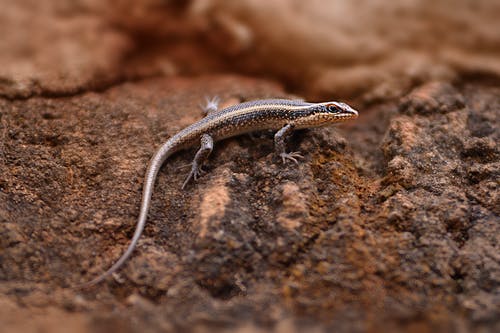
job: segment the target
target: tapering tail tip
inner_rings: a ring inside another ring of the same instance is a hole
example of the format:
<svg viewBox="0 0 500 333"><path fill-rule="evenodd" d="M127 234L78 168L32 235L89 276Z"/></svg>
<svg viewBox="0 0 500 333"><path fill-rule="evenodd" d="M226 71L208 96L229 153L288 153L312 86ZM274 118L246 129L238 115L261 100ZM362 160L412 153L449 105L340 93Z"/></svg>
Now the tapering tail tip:
<svg viewBox="0 0 500 333"><path fill-rule="evenodd" d="M97 278L90 281L83 283L82 283L75 285L69 287L69 289L76 290L82 290L89 289L96 286L98 284L104 280L105 279Z"/></svg>

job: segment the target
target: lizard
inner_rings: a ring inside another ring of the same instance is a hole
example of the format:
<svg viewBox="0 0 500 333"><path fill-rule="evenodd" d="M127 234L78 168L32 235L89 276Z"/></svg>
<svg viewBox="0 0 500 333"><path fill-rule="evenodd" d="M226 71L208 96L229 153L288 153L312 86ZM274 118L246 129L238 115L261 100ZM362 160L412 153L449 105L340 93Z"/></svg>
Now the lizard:
<svg viewBox="0 0 500 333"><path fill-rule="evenodd" d="M284 164L288 161L298 163L297 159L303 158L298 152L286 153L286 140L294 130L326 126L358 117L358 112L345 103L332 101L332 102L311 103L300 100L276 99L267 99L251 101L238 104L219 110L218 109L219 98L215 98L211 100L207 99L207 103L204 109L206 116L172 136L155 152L148 165L144 181L140 211L133 236L126 250L114 264L105 272L88 282L79 285L75 288L85 288L98 284L120 268L130 256L134 250L143 231L146 222L155 181L159 171L166 159L176 152L192 147L199 143L200 147L196 153L190 171L183 184L183 190L192 178L195 182L203 172L202 166L212 151L215 141L261 130L277 130L274 136L274 144L276 152Z"/></svg>

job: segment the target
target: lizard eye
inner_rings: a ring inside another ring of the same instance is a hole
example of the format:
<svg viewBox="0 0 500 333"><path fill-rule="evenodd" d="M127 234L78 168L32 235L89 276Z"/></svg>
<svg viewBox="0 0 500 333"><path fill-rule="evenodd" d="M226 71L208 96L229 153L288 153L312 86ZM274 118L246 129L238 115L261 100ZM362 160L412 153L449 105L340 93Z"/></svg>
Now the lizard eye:
<svg viewBox="0 0 500 333"><path fill-rule="evenodd" d="M327 110L332 113L337 113L338 111L338 107L334 104L328 104L327 106Z"/></svg>

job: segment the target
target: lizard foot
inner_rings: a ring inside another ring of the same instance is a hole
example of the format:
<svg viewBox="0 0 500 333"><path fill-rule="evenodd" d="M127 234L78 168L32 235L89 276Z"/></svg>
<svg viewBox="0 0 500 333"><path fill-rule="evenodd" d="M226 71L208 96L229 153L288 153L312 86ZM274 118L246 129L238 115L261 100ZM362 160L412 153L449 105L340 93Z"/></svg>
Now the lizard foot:
<svg viewBox="0 0 500 333"><path fill-rule="evenodd" d="M210 99L207 97L205 97L206 101L206 106L200 105L200 107L203 111L205 115L215 112L218 110L218 106L220 101L220 97L216 96L211 99Z"/></svg>
<svg viewBox="0 0 500 333"><path fill-rule="evenodd" d="M202 167L196 163L193 163L190 172L186 178L181 188L184 189L189 181L192 179L195 181L197 181L200 176L206 173L203 169L202 171Z"/></svg>
<svg viewBox="0 0 500 333"><path fill-rule="evenodd" d="M297 164L299 164L298 163L297 159L301 159L305 158L298 152L296 152L286 153L284 152L280 154L281 159L282 157L283 164L286 164L287 160L289 160Z"/></svg>

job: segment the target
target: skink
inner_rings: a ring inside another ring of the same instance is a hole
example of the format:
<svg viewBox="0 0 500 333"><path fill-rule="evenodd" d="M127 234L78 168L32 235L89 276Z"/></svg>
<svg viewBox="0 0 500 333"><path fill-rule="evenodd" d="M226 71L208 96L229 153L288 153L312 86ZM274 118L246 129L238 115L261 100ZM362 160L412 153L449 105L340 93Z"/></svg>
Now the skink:
<svg viewBox="0 0 500 333"><path fill-rule="evenodd" d="M296 129L311 128L325 126L358 117L358 113L345 103L337 102L310 103L299 100L273 99L259 100L247 102L228 107L218 111L218 98L207 100L207 104L204 108L206 117L182 130L165 142L156 152L150 161L146 173L143 188L141 207L134 235L127 249L122 255L107 271L90 281L75 287L80 288L92 286L102 281L120 268L130 256L135 248L144 228L146 221L154 185L159 169L167 158L176 152L193 146L199 143L200 147L196 154L192 164L191 170L182 186L183 189L191 179L195 180L200 176L202 164L213 150L213 142L242 134L266 129L277 130L274 139L276 152L282 159L284 164L287 160L295 162L302 157L298 152L287 153L285 149L286 138Z"/></svg>

